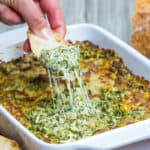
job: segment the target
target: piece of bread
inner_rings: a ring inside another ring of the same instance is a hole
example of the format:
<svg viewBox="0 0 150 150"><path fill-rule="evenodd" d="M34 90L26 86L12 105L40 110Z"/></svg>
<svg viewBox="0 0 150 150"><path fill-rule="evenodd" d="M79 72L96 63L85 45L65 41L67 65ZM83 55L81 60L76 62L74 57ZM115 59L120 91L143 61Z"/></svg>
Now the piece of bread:
<svg viewBox="0 0 150 150"><path fill-rule="evenodd" d="M40 57L41 51L44 50L50 50L63 45L69 46L69 45L68 41L66 41L58 34L53 32L53 33L50 39L47 40L40 37L39 37L33 33L33 32L29 30L27 33L30 43L32 52L38 57Z"/></svg>
<svg viewBox="0 0 150 150"><path fill-rule="evenodd" d="M19 147L19 146L16 141L12 140L11 140L0 135L0 150L21 150Z"/></svg>
<svg viewBox="0 0 150 150"><path fill-rule="evenodd" d="M150 58L150 0L137 0L136 3L136 11L134 15L133 14L132 23L132 32L131 43L133 47L146 56Z"/></svg>
<svg viewBox="0 0 150 150"><path fill-rule="evenodd" d="M137 0L136 3L136 12L150 12L150 0Z"/></svg>

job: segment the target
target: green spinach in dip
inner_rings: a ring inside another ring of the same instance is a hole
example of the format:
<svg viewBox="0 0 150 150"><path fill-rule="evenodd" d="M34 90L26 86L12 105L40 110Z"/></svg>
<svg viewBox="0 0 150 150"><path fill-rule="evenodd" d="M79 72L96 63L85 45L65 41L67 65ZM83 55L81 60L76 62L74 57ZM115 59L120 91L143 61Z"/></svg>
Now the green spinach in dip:
<svg viewBox="0 0 150 150"><path fill-rule="evenodd" d="M46 66L49 77L50 85L55 90L56 96L51 100L51 104L47 106L43 107L43 110L38 110L34 110L29 114L29 118L36 124L38 128L44 132L49 136L49 135L56 140L59 138L62 143L76 140L82 137L90 136L93 132L93 130L90 126L96 126L88 123L93 121L94 114L100 111L96 109L96 105L90 101L82 80L82 72L79 65L80 59L80 53L79 48L74 46L68 47L63 46L61 47L50 50L43 50L40 57L41 62ZM66 84L66 91L62 91L59 82L58 77L61 76L65 80ZM72 84L74 81L72 80L77 80L79 86L77 87ZM63 92L68 93L64 94ZM41 125L39 128L39 124Z"/></svg>
<svg viewBox="0 0 150 150"><path fill-rule="evenodd" d="M23 57L7 63L1 63L0 68L0 104L6 109L18 120L39 138L50 143L64 143L74 141L106 131L115 128L119 127L142 120L150 118L150 82L141 77L133 75L124 64L121 58L112 50L101 49L86 40L85 42L77 42L74 47L61 47L52 51L43 51L43 57L41 61L47 63L47 70L33 54L26 55ZM65 57L57 59L60 55ZM80 54L77 48L80 47ZM49 62L53 59L53 63ZM52 54L57 57L52 57ZM48 74L49 76L49 83L48 80Z"/></svg>

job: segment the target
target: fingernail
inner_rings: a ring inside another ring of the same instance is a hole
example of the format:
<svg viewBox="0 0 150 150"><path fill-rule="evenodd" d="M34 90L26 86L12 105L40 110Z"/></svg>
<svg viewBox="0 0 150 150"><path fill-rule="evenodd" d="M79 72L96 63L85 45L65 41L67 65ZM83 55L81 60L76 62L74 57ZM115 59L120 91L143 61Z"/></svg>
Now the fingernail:
<svg viewBox="0 0 150 150"><path fill-rule="evenodd" d="M54 38L52 34L52 31L49 29L45 28L41 30L41 36L46 39L48 40L52 40L50 39Z"/></svg>

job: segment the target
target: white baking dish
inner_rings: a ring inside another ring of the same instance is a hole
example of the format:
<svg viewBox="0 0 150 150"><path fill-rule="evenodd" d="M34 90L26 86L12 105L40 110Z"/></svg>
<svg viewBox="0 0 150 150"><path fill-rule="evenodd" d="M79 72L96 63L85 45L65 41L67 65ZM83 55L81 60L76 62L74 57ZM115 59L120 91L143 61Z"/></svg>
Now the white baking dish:
<svg viewBox="0 0 150 150"><path fill-rule="evenodd" d="M24 149L29 150L92 150L111 149L115 148L132 143L146 139L150 139L150 119L133 124L102 133L96 136L91 137L67 144L49 144L42 141L36 137L28 130L23 126L14 118L0 105L0 132L1 132L10 137L12 137L20 142ZM85 40L89 40L98 45L105 48L112 48L124 58L125 63L132 72L138 75L143 76L148 80L150 80L150 61L132 48L100 27L93 25L83 24L68 26L68 32L66 38L73 41L80 40L80 41ZM15 44L21 43L25 40L27 27L25 27L18 29L0 34L0 59L7 61L13 58L20 57L23 53L23 51L15 48Z"/></svg>

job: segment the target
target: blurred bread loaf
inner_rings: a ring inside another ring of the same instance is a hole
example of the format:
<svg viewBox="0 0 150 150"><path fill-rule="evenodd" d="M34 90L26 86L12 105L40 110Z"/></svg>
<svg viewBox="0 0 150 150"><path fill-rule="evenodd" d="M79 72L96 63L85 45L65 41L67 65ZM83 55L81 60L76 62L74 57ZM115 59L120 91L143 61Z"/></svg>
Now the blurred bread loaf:
<svg viewBox="0 0 150 150"><path fill-rule="evenodd" d="M131 43L133 47L146 56L150 58L150 0L138 0L136 1L135 14L133 15L132 22L132 32Z"/></svg>
<svg viewBox="0 0 150 150"><path fill-rule="evenodd" d="M0 135L0 150L21 150L16 142L17 141L11 140Z"/></svg>

